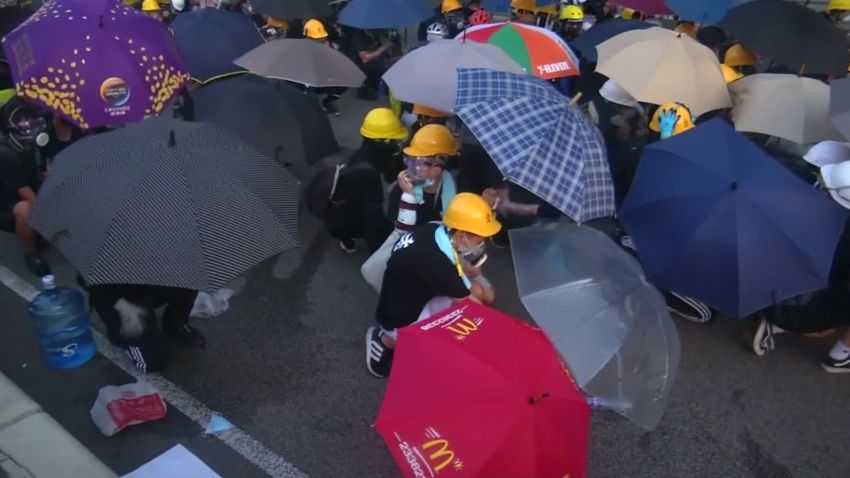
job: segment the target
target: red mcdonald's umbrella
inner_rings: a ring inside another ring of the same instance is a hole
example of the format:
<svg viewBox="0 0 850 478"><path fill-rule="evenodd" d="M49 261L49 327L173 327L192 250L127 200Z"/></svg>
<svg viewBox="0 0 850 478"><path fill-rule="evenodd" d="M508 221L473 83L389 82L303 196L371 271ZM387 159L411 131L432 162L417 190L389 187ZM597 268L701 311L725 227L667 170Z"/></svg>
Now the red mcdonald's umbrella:
<svg viewBox="0 0 850 478"><path fill-rule="evenodd" d="M517 478L580 478L585 476L590 411L585 399L576 387L556 351L540 330L496 311L469 301L464 301L438 315L400 330L391 377L376 427L389 447L404 476L410 478L458 477Z"/></svg>

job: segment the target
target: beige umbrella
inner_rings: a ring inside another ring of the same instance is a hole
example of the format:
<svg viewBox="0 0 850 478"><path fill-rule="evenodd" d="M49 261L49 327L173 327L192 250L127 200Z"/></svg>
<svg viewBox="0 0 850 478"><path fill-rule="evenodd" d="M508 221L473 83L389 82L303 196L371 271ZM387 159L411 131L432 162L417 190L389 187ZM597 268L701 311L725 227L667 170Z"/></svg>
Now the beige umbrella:
<svg viewBox="0 0 850 478"><path fill-rule="evenodd" d="M613 37L597 46L598 60L596 71L614 80L638 101L655 104L663 104L669 102L679 102L687 105L695 115L733 106L715 53L686 35L653 26L653 28L629 31Z"/></svg>
<svg viewBox="0 0 850 478"><path fill-rule="evenodd" d="M840 134L834 129L829 119L829 86L816 80L791 74L756 74L744 78L729 85L735 105L732 111L732 119L738 131L758 133L774 136L802 144L806 144L841 138Z"/></svg>

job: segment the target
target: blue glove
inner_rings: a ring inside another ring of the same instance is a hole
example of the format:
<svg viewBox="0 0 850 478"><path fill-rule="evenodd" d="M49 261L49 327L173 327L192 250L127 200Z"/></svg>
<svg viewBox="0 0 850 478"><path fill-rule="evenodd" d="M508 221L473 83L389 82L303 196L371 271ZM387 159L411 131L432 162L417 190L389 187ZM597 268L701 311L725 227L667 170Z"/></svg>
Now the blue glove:
<svg viewBox="0 0 850 478"><path fill-rule="evenodd" d="M672 136L675 126L681 117L676 113L676 109L672 109L663 110L659 116L659 130L660 128L661 139L666 139Z"/></svg>

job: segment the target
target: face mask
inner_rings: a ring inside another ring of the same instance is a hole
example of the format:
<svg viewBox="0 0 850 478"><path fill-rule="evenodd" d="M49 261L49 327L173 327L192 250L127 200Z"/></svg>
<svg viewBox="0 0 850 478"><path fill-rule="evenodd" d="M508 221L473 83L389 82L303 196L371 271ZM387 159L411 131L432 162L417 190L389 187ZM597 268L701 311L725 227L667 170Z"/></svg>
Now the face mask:
<svg viewBox="0 0 850 478"><path fill-rule="evenodd" d="M468 246L462 244L458 245L458 251L461 257L472 265L479 261L485 254L486 246L486 242L482 242L476 246Z"/></svg>

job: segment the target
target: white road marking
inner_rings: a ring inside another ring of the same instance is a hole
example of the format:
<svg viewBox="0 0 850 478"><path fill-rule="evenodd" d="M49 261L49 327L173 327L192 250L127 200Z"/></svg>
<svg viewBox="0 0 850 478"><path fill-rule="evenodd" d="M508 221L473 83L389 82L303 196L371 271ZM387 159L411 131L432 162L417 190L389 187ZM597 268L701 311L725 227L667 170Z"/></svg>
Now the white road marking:
<svg viewBox="0 0 850 478"><path fill-rule="evenodd" d="M98 352L111 361L124 371L139 380L144 380L157 389L168 403L191 419L204 430L213 412L201 402L175 384L159 374L143 374L138 371L123 351L111 345L106 337L97 330L93 330ZM232 429L213 435L230 448L273 478L305 478L308 476L282 457L249 435L235 424ZM31 301L40 291L22 279L10 269L0 264L0 282L27 301Z"/></svg>

